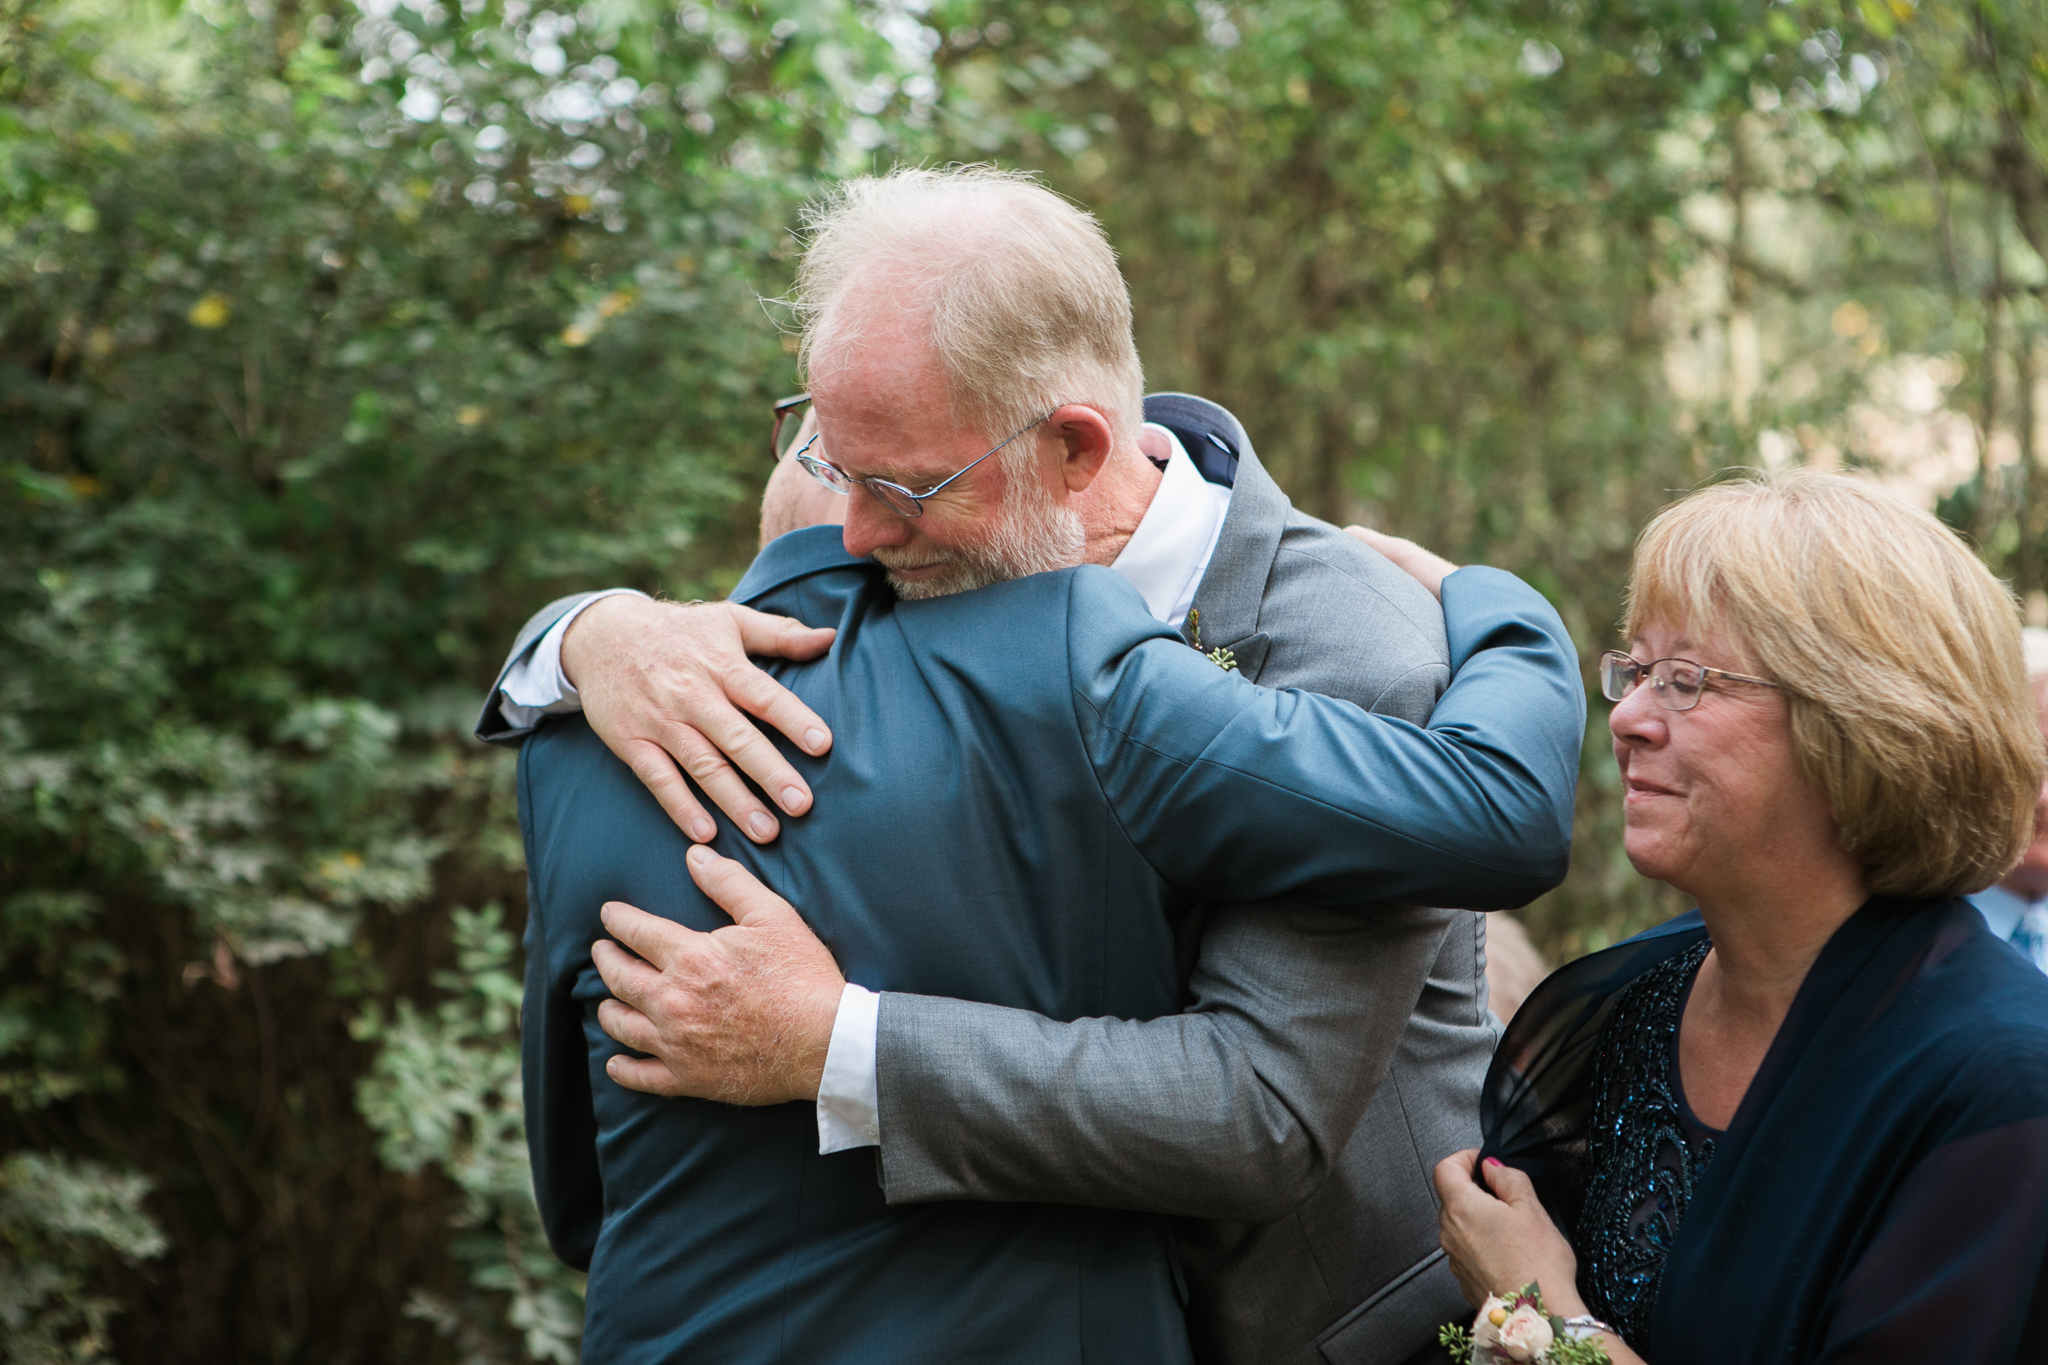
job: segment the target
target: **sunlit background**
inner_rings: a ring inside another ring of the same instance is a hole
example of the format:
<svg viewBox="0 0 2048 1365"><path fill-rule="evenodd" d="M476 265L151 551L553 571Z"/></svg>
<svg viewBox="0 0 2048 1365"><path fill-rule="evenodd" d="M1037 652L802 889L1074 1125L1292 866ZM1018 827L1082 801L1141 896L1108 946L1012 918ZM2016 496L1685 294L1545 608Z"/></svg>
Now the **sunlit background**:
<svg viewBox="0 0 2048 1365"><path fill-rule="evenodd" d="M1737 465L1869 467L1948 517L2048 622L2048 496L2040 485L2048 200L2048 19L2038 5L1897 0L1134 3L774 3L0 0L0 1144L0 1361L571 1361L581 1290L540 1241L519 1132L515 1026L524 886L507 757L465 738L473 711L519 621L558 592L621 582L687 599L728 590L751 555L771 402L797 382L783 316L798 206L837 176L912 160L1027 166L1103 217L1132 284L1149 387L1196 390L1235 410L1298 505L1519 571L1553 597L1588 658L1610 645L1632 535L1671 495ZM1524 917L1553 963L1683 908L1632 875L1618 849L1618 795L1595 702L1571 878Z"/></svg>

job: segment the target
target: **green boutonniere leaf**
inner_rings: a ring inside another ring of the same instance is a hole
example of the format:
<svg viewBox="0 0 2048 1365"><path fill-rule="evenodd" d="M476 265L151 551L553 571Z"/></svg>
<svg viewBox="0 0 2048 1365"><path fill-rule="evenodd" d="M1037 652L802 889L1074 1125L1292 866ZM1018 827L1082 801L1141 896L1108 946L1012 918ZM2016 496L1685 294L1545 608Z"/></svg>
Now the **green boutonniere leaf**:
<svg viewBox="0 0 2048 1365"><path fill-rule="evenodd" d="M1225 671L1235 671L1238 667L1232 650L1221 647L1204 651L1202 646L1199 609L1191 609L1187 616L1188 641L1196 651L1202 652L1207 659Z"/></svg>

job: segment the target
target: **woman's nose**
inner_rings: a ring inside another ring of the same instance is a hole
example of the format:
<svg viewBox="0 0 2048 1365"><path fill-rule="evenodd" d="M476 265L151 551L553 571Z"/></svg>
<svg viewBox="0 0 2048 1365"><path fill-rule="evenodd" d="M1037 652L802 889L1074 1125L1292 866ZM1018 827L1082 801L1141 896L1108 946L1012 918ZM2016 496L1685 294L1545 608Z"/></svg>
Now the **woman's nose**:
<svg viewBox="0 0 2048 1365"><path fill-rule="evenodd" d="M1610 732L1617 742L1651 744L1659 742L1665 736L1666 711L1655 699L1654 688L1648 679L1644 679L1620 701L1615 703L1609 717Z"/></svg>

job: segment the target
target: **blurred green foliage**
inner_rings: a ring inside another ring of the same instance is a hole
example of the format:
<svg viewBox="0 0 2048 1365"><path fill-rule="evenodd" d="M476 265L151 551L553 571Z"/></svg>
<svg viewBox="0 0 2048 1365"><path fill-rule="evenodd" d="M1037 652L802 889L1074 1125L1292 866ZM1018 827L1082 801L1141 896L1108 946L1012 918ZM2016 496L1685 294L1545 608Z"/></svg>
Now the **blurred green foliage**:
<svg viewBox="0 0 2048 1365"><path fill-rule="evenodd" d="M443 996L429 1013L400 998L390 1019L374 1004L353 1022L354 1036L377 1045L376 1059L358 1087L359 1108L378 1137L378 1153L390 1169L409 1174L438 1165L462 1192L452 1253L473 1270L462 1300L452 1303L418 1290L405 1309L465 1345L464 1355L490 1354L479 1347L500 1323L516 1331L527 1358L574 1365L582 1326L577 1278L565 1272L547 1246L533 1202L520 1103L520 1066L515 1040L522 992L514 940L495 905L480 910L452 909L455 964L431 978Z"/></svg>
<svg viewBox="0 0 2048 1365"><path fill-rule="evenodd" d="M1298 504L1518 570L1553 596L1589 657L1609 644L1632 535L1671 494L1731 466L1787 457L1882 463L1886 436L1860 416L1916 357L1987 453L1944 505L2024 593L2048 587L2048 504L2033 479L2048 203L2044 20L2029 7L1878 0L1476 0L1005 4L965 0L587 0L0 1L0 1148L0 1314L10 1360L571 1360L581 1289L538 1239L517 1121L516 938L523 887L506 758L464 738L476 703L517 623L555 593L619 581L685 598L723 593L750 558L769 403L796 382L772 300L788 284L798 207L834 176L913 159L1026 165L1103 216L1132 283L1151 388L1200 391L1235 409ZM1620 857L1617 795L1596 705L1571 879L1529 915L1553 953L1593 948L1677 908Z"/></svg>
<svg viewBox="0 0 2048 1365"><path fill-rule="evenodd" d="M113 1256L132 1264L161 1256L166 1239L140 1206L150 1187L146 1179L64 1156L17 1152L0 1161L0 1352L0 1360L27 1365L58 1362L93 1365L110 1360L108 1324L122 1305L89 1289L85 1280L99 1257Z"/></svg>

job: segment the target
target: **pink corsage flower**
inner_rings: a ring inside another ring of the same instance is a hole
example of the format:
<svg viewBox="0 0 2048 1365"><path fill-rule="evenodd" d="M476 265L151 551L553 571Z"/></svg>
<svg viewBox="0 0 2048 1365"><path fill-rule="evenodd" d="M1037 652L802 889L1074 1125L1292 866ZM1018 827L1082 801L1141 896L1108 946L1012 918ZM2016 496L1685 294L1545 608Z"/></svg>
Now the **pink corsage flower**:
<svg viewBox="0 0 2048 1365"><path fill-rule="evenodd" d="M1598 1331L1613 1331L1589 1319L1572 1323L1549 1313L1534 1282L1510 1294L1491 1294L1480 1308L1470 1328L1455 1323L1444 1326L1438 1340L1460 1365L1611 1365L1611 1358L1598 1338Z"/></svg>
<svg viewBox="0 0 2048 1365"><path fill-rule="evenodd" d="M1510 1313L1498 1329L1499 1343L1496 1349L1510 1360L1524 1364L1542 1359L1554 1341L1553 1330L1547 1318L1534 1307L1524 1304Z"/></svg>

